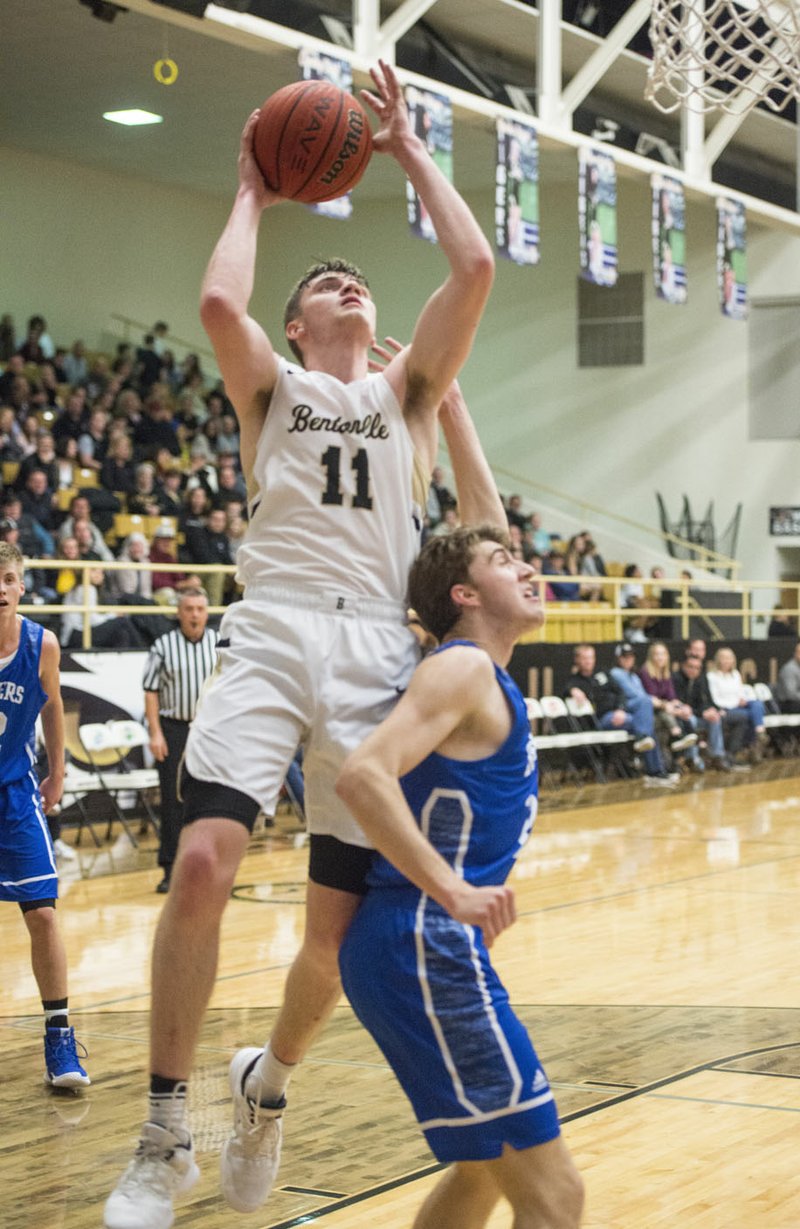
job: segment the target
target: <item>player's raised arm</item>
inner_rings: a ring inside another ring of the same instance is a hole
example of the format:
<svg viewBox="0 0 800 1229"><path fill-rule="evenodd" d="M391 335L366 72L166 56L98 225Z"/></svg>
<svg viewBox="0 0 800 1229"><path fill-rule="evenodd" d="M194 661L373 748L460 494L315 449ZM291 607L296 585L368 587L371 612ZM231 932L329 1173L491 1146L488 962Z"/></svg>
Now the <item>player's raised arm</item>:
<svg viewBox="0 0 800 1229"><path fill-rule="evenodd" d="M507 518L494 478L458 382L454 380L449 387L440 405L439 416L454 475L460 522L465 525L491 525L505 531Z"/></svg>
<svg viewBox="0 0 800 1229"><path fill-rule="evenodd" d="M253 135L258 116L256 111L251 114L242 133L238 162L239 185L231 213L206 270L201 293L200 314L203 325L212 343L226 389L240 417L246 418L260 409L263 395L269 396L277 377L277 362L272 346L263 329L247 312L253 289L259 223L264 209L279 202L281 198L267 188L253 153Z"/></svg>
<svg viewBox="0 0 800 1229"><path fill-rule="evenodd" d="M371 72L376 91L361 91L381 123L372 140L375 151L389 153L402 167L427 209L451 269L445 283L428 300L418 320L409 352L406 358L406 388L401 389L401 401L412 410L435 408L467 357L493 281L494 261L491 247L464 200L437 167L421 140L413 133L400 84L392 68L382 60ZM391 370L387 378L395 378Z"/></svg>
<svg viewBox="0 0 800 1229"><path fill-rule="evenodd" d="M389 717L347 759L337 782L337 793L346 802L372 844L408 879L438 902L457 920L482 927L487 945L515 920L513 892L505 886L475 888L464 881L422 834L407 803L398 780L428 756L474 714L494 680L494 670L488 655L472 647L454 647L446 653L429 658L417 669L404 696Z"/></svg>

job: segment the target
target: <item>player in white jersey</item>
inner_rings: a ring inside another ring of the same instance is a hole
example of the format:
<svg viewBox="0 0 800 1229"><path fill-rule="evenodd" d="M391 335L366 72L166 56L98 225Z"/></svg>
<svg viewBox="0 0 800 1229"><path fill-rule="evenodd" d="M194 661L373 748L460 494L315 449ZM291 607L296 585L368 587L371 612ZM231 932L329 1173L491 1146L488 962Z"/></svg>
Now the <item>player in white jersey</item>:
<svg viewBox="0 0 800 1229"><path fill-rule="evenodd" d="M468 354L493 280L492 251L470 211L414 134L394 70L382 62L371 73L375 90L363 94L379 120L373 149L393 156L426 205L450 268L447 278L423 306L410 343L379 374L369 375L368 353L375 336L376 310L363 274L342 260L316 266L298 283L285 312L285 336L303 368L284 363L249 311L260 217L280 199L267 189L252 154L255 112L242 132L237 199L203 280L201 315L238 417L252 519L239 559L245 598L227 613L221 629L219 674L202 701L188 742L184 830L153 952L150 1110L135 1157L105 1205L107 1229L168 1229L173 1220L172 1199L193 1184L198 1175L185 1116L185 1094L202 1020L215 978L221 917L258 808L270 809L298 743L305 744L306 806L311 837L304 943L287 978L284 1001L267 1048L239 1051L230 1066L236 1125L222 1155L222 1190L233 1208L251 1212L266 1199L278 1169L284 1088L340 996L338 949L361 898L370 852L367 840L332 788L341 762L390 709L417 662L416 642L404 624L407 567L417 550L425 492L437 449L437 408ZM457 454L468 438L455 432Z"/></svg>

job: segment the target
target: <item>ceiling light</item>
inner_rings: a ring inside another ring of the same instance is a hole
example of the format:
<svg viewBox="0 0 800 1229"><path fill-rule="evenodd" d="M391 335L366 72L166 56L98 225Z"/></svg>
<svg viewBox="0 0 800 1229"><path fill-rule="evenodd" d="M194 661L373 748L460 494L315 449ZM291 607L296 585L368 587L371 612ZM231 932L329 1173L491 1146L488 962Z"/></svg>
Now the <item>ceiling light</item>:
<svg viewBox="0 0 800 1229"><path fill-rule="evenodd" d="M126 110L110 111L103 113L103 118L111 122L129 126L137 126L163 123L163 117L147 111L135 108Z"/></svg>

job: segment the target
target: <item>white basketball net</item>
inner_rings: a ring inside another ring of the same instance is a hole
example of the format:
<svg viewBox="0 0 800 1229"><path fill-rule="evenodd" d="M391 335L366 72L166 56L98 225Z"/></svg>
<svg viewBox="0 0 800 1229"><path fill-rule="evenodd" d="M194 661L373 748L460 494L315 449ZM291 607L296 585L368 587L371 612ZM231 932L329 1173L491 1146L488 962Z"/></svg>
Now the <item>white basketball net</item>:
<svg viewBox="0 0 800 1229"><path fill-rule="evenodd" d="M722 0L653 0L649 33L654 55L644 95L660 110L668 114L687 102L690 109L702 111L720 110L742 115L761 101L774 112L781 112L793 98L800 98L800 0L784 0L780 3L769 0Z"/></svg>

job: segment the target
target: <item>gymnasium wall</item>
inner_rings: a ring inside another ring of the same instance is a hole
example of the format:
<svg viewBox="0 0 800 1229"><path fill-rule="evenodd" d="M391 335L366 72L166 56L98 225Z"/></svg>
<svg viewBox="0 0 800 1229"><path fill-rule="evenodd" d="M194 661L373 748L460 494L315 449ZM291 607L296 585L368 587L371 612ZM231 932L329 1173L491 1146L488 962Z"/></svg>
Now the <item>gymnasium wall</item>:
<svg viewBox="0 0 800 1229"><path fill-rule="evenodd" d="M502 490L518 490L535 502L537 479L656 528L655 490L660 490L676 514L685 492L698 512L714 499L718 529L724 527L740 499L745 505L738 552L750 579L778 578L778 555L767 533L767 505L797 503L798 441L748 439L747 374L748 324L723 319L717 308L715 277L715 213L712 201L688 202L689 303L679 308L657 301L650 285L650 189L642 178L619 179L620 269L645 271L645 366L578 370L576 358L577 174L574 154L543 150L541 170L542 262L534 271L499 262L496 284L463 384ZM61 343L82 335L89 346L98 345L116 311L147 321L165 318L175 334L203 343L196 304L202 271L229 209L229 202L0 147L0 173L4 187L3 310L13 310L20 324L32 311L46 312L51 333ZM400 172L396 199L356 200L355 221L348 225L317 218L305 209L282 205L268 214L262 227L254 313L277 336L286 292L299 271L319 255L343 254L364 265L380 308L379 328L407 339L420 303L445 272L441 251L408 236ZM753 295L796 295L800 290L800 239L764 230L751 220L749 262ZM488 189L467 195L487 235L492 232L492 196ZM235 149L231 151L231 194L235 185ZM491 166L492 140L486 132L486 159Z"/></svg>

